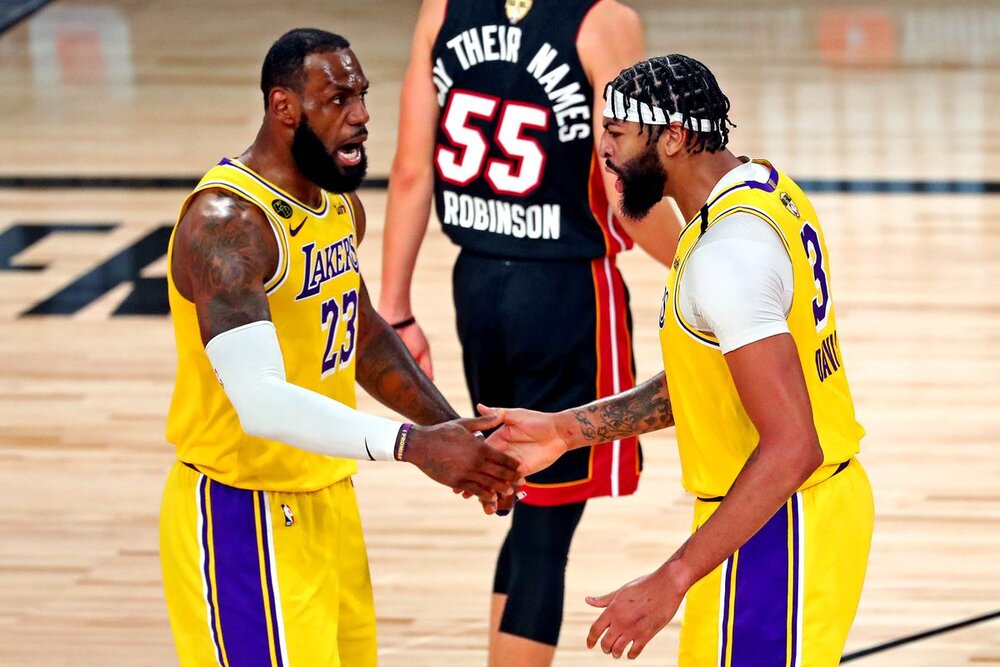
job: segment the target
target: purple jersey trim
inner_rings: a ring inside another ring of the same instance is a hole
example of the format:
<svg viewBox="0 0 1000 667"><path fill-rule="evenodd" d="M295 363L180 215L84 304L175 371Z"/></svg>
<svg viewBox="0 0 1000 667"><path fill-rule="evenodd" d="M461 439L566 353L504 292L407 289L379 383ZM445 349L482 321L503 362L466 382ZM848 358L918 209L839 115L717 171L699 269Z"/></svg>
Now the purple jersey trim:
<svg viewBox="0 0 1000 667"><path fill-rule="evenodd" d="M722 584L724 593L722 601L720 637L720 658L719 667L727 667L727 647L729 635L729 614L731 595L731 583L733 580L733 569L735 560L732 555L726 562L727 566L723 571L724 577Z"/></svg>
<svg viewBox="0 0 1000 667"><path fill-rule="evenodd" d="M208 619L219 665L226 665L223 654L217 628L217 617L213 599L213 590L211 574L214 564L211 559L211 553L209 547L209 525L207 507L206 505L208 478L202 474L199 484L199 507L202 528L200 537L202 552L204 556L203 569L203 574L206 586L205 592L207 597L208 611Z"/></svg>
<svg viewBox="0 0 1000 667"><path fill-rule="evenodd" d="M231 487L215 482L210 488L212 519L212 538L215 549L215 571L218 596L218 612L222 637L225 644L229 667L271 667L271 657L265 613L264 593L261 587L261 566L258 556L258 533L255 515L255 492Z"/></svg>
<svg viewBox="0 0 1000 667"><path fill-rule="evenodd" d="M766 667L786 664L789 574L788 534L789 526L789 508L786 502L754 536L739 549L736 583L732 645L732 667Z"/></svg>
<svg viewBox="0 0 1000 667"><path fill-rule="evenodd" d="M793 552L791 561L792 565L792 574L791 583L792 589L791 606L791 664L795 665L794 658L799 652L799 644L801 640L798 634L798 615L800 611L798 604L802 576L799 565L800 552L803 547L802 542L801 527L802 517L800 516L798 502L801 498L801 493L795 493L791 499L791 523ZM834 474L838 474L845 466L841 466Z"/></svg>
<svg viewBox="0 0 1000 667"><path fill-rule="evenodd" d="M257 492L258 501L260 510L260 528L264 557L265 580L267 584L267 594L272 622L272 633L277 667L285 667L282 656L281 643L281 635L283 628L279 627L279 621L277 613L277 594L272 585L272 564L273 558L270 552L270 542L268 538L268 532L267 513L270 507L263 492Z"/></svg>
<svg viewBox="0 0 1000 667"><path fill-rule="evenodd" d="M321 209L315 209L306 205L289 194L276 189L273 185L242 164L229 158L223 158L218 165L233 168L249 176L277 197L289 200L301 208L318 217L325 216L329 208L329 199L324 193L323 200L323 204Z"/></svg>

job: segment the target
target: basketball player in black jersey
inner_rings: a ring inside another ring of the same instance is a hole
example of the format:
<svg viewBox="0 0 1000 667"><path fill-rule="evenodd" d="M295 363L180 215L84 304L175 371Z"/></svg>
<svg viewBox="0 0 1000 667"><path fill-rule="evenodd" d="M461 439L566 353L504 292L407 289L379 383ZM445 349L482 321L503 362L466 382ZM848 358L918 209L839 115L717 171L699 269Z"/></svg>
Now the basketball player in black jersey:
<svg viewBox="0 0 1000 667"><path fill-rule="evenodd" d="M432 372L428 342L410 310L409 285L433 198L444 231L462 250L454 270L454 298L467 382L473 402L556 411L626 389L634 385L628 294L615 263L615 254L631 247L633 238L664 265L672 260L678 224L670 209L662 207L640 225L620 218L611 203L619 199L595 152L595 138L601 135L601 88L622 69L645 56L638 15L615 0L468 0L461 2L426 0L420 13L403 90L399 139L390 179L380 312L396 329L429 376ZM627 495L636 489L642 459L636 438L628 438L569 453L550 468L528 479L525 498L513 511L512 527L499 553L491 611L490 666L550 666L561 625L566 559L573 534L589 497Z"/></svg>

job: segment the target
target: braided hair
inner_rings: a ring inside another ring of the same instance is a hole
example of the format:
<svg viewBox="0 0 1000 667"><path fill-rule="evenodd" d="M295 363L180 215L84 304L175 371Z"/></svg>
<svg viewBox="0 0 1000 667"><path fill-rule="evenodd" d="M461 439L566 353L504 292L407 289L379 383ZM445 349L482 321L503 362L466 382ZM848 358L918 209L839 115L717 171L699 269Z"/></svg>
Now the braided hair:
<svg viewBox="0 0 1000 667"><path fill-rule="evenodd" d="M729 127L737 127L728 117L730 102L719 86L713 74L703 63L680 53L650 58L624 70L604 88L604 99L613 90L638 101L683 116L681 124L689 130L687 147L691 153L699 153L704 150L714 153L724 149L728 142ZM647 143L656 141L668 125L652 125ZM707 121L712 128L706 131L700 121ZM640 115L640 134L644 125Z"/></svg>

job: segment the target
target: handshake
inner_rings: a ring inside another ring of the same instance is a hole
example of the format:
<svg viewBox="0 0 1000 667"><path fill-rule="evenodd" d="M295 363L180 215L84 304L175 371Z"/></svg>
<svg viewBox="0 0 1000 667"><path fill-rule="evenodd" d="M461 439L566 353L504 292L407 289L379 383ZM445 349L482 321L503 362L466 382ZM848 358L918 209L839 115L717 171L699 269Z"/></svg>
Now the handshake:
<svg viewBox="0 0 1000 667"><path fill-rule="evenodd" d="M410 431L401 459L412 463L430 478L468 497L477 496L486 514L505 513L516 501L516 487L524 483L524 477L547 467L576 444L573 435L576 431L572 415L567 413L546 413L520 409L496 409L478 405L479 417L458 419L432 426L416 426ZM496 429L485 441L480 432Z"/></svg>

